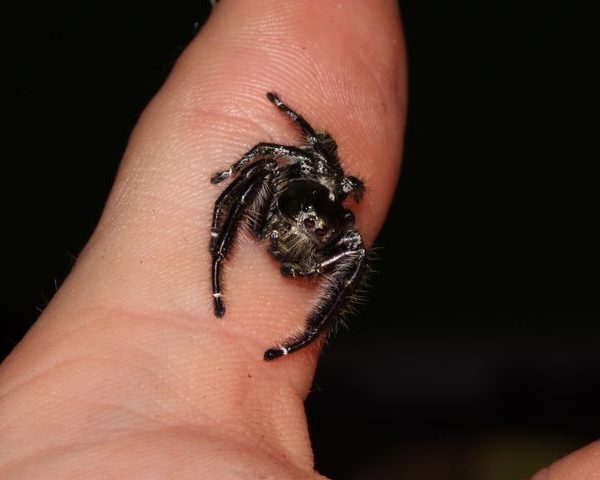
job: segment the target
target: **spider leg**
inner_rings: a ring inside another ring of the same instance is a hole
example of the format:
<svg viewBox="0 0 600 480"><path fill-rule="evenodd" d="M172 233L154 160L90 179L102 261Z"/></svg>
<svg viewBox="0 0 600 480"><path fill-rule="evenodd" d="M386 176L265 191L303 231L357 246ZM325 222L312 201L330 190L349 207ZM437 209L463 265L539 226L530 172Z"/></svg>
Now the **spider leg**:
<svg viewBox="0 0 600 480"><path fill-rule="evenodd" d="M351 194L354 201L358 203L362 200L364 194L366 189L363 181L353 176L344 177L341 181L341 191L344 196Z"/></svg>
<svg viewBox="0 0 600 480"><path fill-rule="evenodd" d="M289 107L284 103L281 100L274 92L270 92L265 96L281 111L301 130L308 145L312 147L319 143L318 135L308 122L304 118Z"/></svg>
<svg viewBox="0 0 600 480"><path fill-rule="evenodd" d="M305 330L300 334L286 340L279 346L267 350L264 355L264 361L270 361L303 348L315 341L321 334L333 324L349 298L359 284L366 262L366 250L358 233L351 228L347 233L340 244L342 248L320 263L323 267L331 270L326 282L325 292L319 304L309 316Z"/></svg>
<svg viewBox="0 0 600 480"><path fill-rule="evenodd" d="M270 169L276 166L275 160L260 160L246 168L237 179L230 184L221 194L216 201L213 213L210 248L211 253L213 253L221 230L223 226L223 215L224 211L230 210L232 205L238 198L241 190L247 184L248 180L258 172L265 169L266 167Z"/></svg>
<svg viewBox="0 0 600 480"><path fill-rule="evenodd" d="M221 264L227 257L241 221L247 212L259 198L261 191L269 181L276 163L274 160L266 161L254 170L251 175L241 177L234 182L235 186L230 192L231 198L226 200L231 203L228 216L222 227L210 234L217 239L211 242L212 264L212 281L213 289L214 309L216 317L223 317L225 310L221 297Z"/></svg>
<svg viewBox="0 0 600 480"><path fill-rule="evenodd" d="M337 153L337 145L330 133L323 131L315 131L311 125L299 114L286 105L274 92L269 92L266 97L295 124L301 131L308 149L313 151L331 168L336 172L336 175L343 176L343 171Z"/></svg>
<svg viewBox="0 0 600 480"><path fill-rule="evenodd" d="M305 277L309 278L319 276L332 267L337 263L346 257L355 255L354 250L344 250L340 251L337 251L319 262L306 265L297 263L285 262L281 264L281 272L284 277Z"/></svg>
<svg viewBox="0 0 600 480"><path fill-rule="evenodd" d="M277 158L284 158L290 161L310 160L312 158L303 150L293 146L287 146L269 143L259 143L246 153L227 170L218 172L211 177L211 183L216 184L220 183L240 171L252 162L262 157L270 159Z"/></svg>
<svg viewBox="0 0 600 480"><path fill-rule="evenodd" d="M258 193L256 198L249 209L246 215L247 219L247 227L258 240L264 240L269 220L272 214L271 209L272 200L274 195L274 187L272 182L265 182L262 189Z"/></svg>

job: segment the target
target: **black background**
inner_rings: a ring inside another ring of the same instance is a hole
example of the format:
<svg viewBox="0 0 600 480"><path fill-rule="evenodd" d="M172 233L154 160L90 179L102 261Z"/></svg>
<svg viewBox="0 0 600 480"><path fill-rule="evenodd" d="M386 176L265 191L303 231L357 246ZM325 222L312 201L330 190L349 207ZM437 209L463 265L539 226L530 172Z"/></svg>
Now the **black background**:
<svg viewBox="0 0 600 480"><path fill-rule="evenodd" d="M578 23L586 16L550 5L509 7L493 2L462 3L401 0L409 56L410 103L402 179L387 223L378 241L379 255L368 303L325 351L307 407L318 470L337 479L398 478L481 480L525 477L548 461L599 437L600 363L595 226L597 222L596 178L590 169L599 156L584 147L591 131L583 119L588 102L586 82L586 28ZM130 132L139 114L167 76L173 62L208 15L208 2L128 2L118 7L95 1L71 1L58 6L32 2L3 17L4 61L2 168L3 250L1 348L5 356L19 340L66 276L98 220Z"/></svg>

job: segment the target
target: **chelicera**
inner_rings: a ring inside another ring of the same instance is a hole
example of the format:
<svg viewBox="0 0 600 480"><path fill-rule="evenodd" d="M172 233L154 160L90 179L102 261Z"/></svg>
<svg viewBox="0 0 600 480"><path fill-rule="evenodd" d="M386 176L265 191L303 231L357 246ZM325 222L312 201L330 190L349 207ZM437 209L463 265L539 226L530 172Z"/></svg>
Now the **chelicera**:
<svg viewBox="0 0 600 480"><path fill-rule="evenodd" d="M342 205L348 194L358 203L365 192L364 182L353 176L346 176L338 157L336 141L328 133L315 131L305 119L281 101L275 93L268 93L267 97L302 133L305 143L300 147L267 143L258 143L227 170L216 173L210 180L214 185L235 177L218 198L214 208L210 248L212 259L212 281L215 316L221 317L225 314L221 286L221 271L223 262L229 254L237 232L244 223L257 239L266 242L269 253L281 263L281 273L286 277L323 277L325 287L317 305L308 317L304 330L265 352L264 360L269 361L294 352L312 343L335 324L359 284L365 268L367 252L360 234L356 229L353 213Z"/></svg>

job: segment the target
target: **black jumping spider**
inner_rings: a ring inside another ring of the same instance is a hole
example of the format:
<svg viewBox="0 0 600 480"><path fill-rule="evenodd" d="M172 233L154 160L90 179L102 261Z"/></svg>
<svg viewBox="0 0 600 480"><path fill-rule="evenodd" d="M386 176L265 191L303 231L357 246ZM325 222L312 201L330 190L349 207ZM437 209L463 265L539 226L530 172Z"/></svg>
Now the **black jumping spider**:
<svg viewBox="0 0 600 480"><path fill-rule="evenodd" d="M268 93L267 98L301 130L305 142L301 148L260 142L228 169L214 175L210 180L215 185L234 175L240 174L221 194L215 204L211 234L212 274L215 316L221 317L225 313L220 284L221 264L228 255L238 229L243 219L257 239L269 241L268 250L281 264L281 273L287 277L316 277L322 275L325 280L325 290L317 306L308 318L304 331L285 340L280 346L266 350L264 360L269 361L296 351L310 344L333 325L359 283L365 267L366 251L361 236L355 229L354 215L341 204L350 193L355 202L360 202L365 190L363 182L352 176L345 176L337 155L337 144L329 134L317 132L299 115L282 102L275 93Z"/></svg>

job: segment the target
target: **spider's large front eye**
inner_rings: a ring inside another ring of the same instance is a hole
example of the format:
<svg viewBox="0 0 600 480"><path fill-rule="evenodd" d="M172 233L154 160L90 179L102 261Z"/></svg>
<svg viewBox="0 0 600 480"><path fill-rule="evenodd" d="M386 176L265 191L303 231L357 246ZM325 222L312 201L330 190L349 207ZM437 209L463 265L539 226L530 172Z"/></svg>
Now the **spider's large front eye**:
<svg viewBox="0 0 600 480"><path fill-rule="evenodd" d="M304 226L310 229L314 228L316 224L314 220L310 219L305 219L304 222Z"/></svg>

